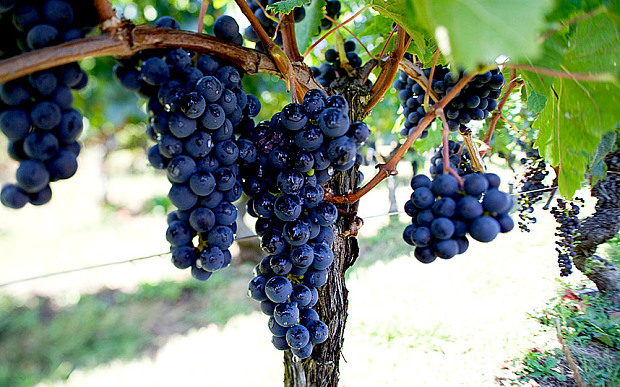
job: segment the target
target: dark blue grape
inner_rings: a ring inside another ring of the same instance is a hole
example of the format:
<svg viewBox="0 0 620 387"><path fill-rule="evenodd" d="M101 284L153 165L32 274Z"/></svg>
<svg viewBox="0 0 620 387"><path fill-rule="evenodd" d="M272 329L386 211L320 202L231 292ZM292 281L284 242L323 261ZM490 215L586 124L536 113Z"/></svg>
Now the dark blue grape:
<svg viewBox="0 0 620 387"><path fill-rule="evenodd" d="M19 209L24 207L30 200L28 194L21 188L15 185L8 184L3 186L0 192L0 202L6 207L14 209Z"/></svg>
<svg viewBox="0 0 620 387"><path fill-rule="evenodd" d="M293 291L293 287L290 281L286 277L280 276L274 276L266 282L265 287L265 292L268 299L275 303L281 304L285 302L291 295ZM295 318L295 323L297 320Z"/></svg>
<svg viewBox="0 0 620 387"><path fill-rule="evenodd" d="M489 242L495 239L495 238L500 231L500 224L496 220L491 217L487 216L480 216L472 221L469 230L470 235L475 239L481 242Z"/></svg>
<svg viewBox="0 0 620 387"><path fill-rule="evenodd" d="M194 248L189 246L180 246L172 249L172 255L171 260L174 266L180 269L186 269L192 266L196 260L196 254Z"/></svg>
<svg viewBox="0 0 620 387"><path fill-rule="evenodd" d="M169 243L174 246L180 246L188 244L191 241L192 237L191 231L189 226L186 222L179 220L170 223L166 232L166 238Z"/></svg>
<svg viewBox="0 0 620 387"><path fill-rule="evenodd" d="M216 222L216 218L213 212L209 208L203 207L197 207L192 210L189 219L189 223L192 227L192 228L198 232L203 233L210 231L214 226Z"/></svg>
<svg viewBox="0 0 620 387"><path fill-rule="evenodd" d="M144 61L141 68L141 79L145 81L147 84L156 86L165 83L170 77L170 73L168 67L166 63L163 59L156 57L151 57Z"/></svg>
<svg viewBox="0 0 620 387"><path fill-rule="evenodd" d="M318 126L325 135L329 137L339 137L345 135L349 129L350 121L346 110L335 107L329 107L322 111L317 120Z"/></svg>
<svg viewBox="0 0 620 387"><path fill-rule="evenodd" d="M218 247L223 250L227 249L233 244L234 240L234 235L233 231L230 227L221 225L217 225L208 233L207 240L210 245Z"/></svg>

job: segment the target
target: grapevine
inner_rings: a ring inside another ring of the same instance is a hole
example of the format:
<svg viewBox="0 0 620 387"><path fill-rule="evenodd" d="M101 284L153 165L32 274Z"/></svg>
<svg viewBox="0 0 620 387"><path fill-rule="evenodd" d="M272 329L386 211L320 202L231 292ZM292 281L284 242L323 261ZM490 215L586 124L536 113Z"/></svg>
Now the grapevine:
<svg viewBox="0 0 620 387"><path fill-rule="evenodd" d="M534 205L542 198L548 166L554 168L560 196L570 198L586 173L605 179L604 154L611 152L616 140L600 139L618 129L609 101L616 101L617 71L605 53L591 50L583 36L605 35L609 57L614 57L617 38L607 20L607 4L599 6L606 11L586 12L575 4L576 17L568 19L560 12L549 13L532 5L494 32L481 23L475 27L439 17L431 1L425 11L407 1L359 3L338 1L248 0L201 5L198 34L182 30L185 21L162 15L150 25L135 25L106 0L1 0L0 27L7 38L0 45L0 129L8 141L8 156L19 163L15 177L0 190L0 203L11 209L47 204L52 196L51 182L72 178L77 170L85 118L74 106L74 91L86 90L93 61L81 68L78 60L114 55L117 63L110 77L141 98L147 117L146 136L154 144L145 152L149 165L165 173L169 182L168 201L177 209L167 214L167 240L173 265L203 282L234 261L230 249L237 234L237 201L246 194L248 214L257 219L255 229L263 254L248 285L250 297L259 302L276 349L285 351L286 384L337 385L347 304L345 272L358 258L359 200L386 178L397 173L396 167L403 155L432 133L431 123L440 118L443 143L430 152L428 176L415 173L411 181L412 193L404 208L411 221L401 235L418 261L425 263L466 253L471 241L489 243L515 227L510 215L516 199L500 189L500 178L481 161L502 129L495 126L503 118L514 132L523 129L503 117L513 103L527 104L536 120L538 139L539 154L527 161L517 197L521 231L529 231ZM558 222L556 243L561 277L570 274L580 248L579 200L560 199L551 211ZM358 188L363 176L358 170L364 159L357 151L369 138L390 130L394 123L402 122L401 141L373 178ZM260 81L245 74L273 74L285 82L289 99L284 103L255 86ZM381 115L383 100L396 101L390 120L372 118L372 130L364 121L369 114ZM486 134L478 142L471 123L489 118ZM571 33L556 40L558 29L542 31L550 23L569 27ZM501 45L505 31L521 31L520 40ZM265 121L254 122L262 109L278 112ZM591 66L573 60L596 55L602 58ZM219 5L214 18L205 18L205 11ZM575 89L588 98L575 104ZM356 39L344 41L342 29ZM445 4L447 15L454 11L451 4ZM462 138L449 140L458 131ZM411 17L403 12L413 6ZM361 45L367 52L355 53Z"/></svg>

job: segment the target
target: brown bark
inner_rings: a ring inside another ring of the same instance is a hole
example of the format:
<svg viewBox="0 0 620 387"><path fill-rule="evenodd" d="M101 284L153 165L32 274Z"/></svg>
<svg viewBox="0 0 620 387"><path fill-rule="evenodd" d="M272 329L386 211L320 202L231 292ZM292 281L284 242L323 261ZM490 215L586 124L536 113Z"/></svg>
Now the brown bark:
<svg viewBox="0 0 620 387"><path fill-rule="evenodd" d="M294 360L290 351L286 351L284 355L285 374L284 385L288 387L307 387L311 386L332 387L338 386L339 374L339 362L343 344L348 304L348 293L345 282L345 272L353 265L359 254L357 239L353 236L349 236L349 231L354 227L357 204L337 204L338 208L342 211L336 224L333 228L335 237L332 248L334 253L334 262L329 269L328 283L319 290L319 301L315 308L320 317L329 327L329 338L325 343L315 346L313 354L310 358L300 361ZM351 122L365 118L365 105L369 99L364 88L349 84L348 88L337 91L349 101ZM345 172L337 172L328 184L337 196L353 192L360 182L358 168Z"/></svg>
<svg viewBox="0 0 620 387"><path fill-rule="evenodd" d="M183 48L187 50L214 55L243 69L245 73L254 74L260 72L268 73L283 77L277 66L266 54L228 42L219 39L209 35L147 26L135 26L127 24L108 34L97 35L25 53L9 58L0 61L0 84L32 73L91 57L116 56L131 56L142 50L165 48ZM307 89L322 88L311 75L310 69L303 63L293 63L292 67L298 82Z"/></svg>
<svg viewBox="0 0 620 387"><path fill-rule="evenodd" d="M598 200L593 215L583 220L577 231L575 252L578 254L573 259L575 266L594 282L601 293L610 299L618 309L620 305L619 270L613 263L595 254L597 247L614 237L620 229L620 173L620 149L607 155L605 159L609 173L606 178L596 183L591 192Z"/></svg>

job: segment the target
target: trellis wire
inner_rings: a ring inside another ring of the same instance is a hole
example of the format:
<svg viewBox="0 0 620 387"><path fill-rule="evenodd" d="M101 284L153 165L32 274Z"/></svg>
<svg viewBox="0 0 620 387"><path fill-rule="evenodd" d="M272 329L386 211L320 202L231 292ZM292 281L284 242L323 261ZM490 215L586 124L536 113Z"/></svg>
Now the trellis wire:
<svg viewBox="0 0 620 387"><path fill-rule="evenodd" d="M57 276L106 267L129 263L133 263L146 260L165 256L171 254L170 252L161 253L118 261L111 262L83 267L56 272L49 273L6 282L4 283L0 283L0 288L21 283ZM404 211L397 211L388 213L365 216L364 219L369 219L404 214ZM535 192L549 191L558 187L552 187L515 193L510 195L517 196ZM254 234L235 238L235 241L257 238L259 236Z"/></svg>

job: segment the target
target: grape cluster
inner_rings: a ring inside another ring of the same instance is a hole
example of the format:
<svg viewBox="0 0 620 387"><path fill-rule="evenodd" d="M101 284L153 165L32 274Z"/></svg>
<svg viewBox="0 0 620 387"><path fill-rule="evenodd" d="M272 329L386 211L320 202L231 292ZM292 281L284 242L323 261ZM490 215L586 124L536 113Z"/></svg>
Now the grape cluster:
<svg viewBox="0 0 620 387"><path fill-rule="evenodd" d="M519 219L518 223L519 229L523 232L530 232L529 225L536 222L536 218L533 214L534 210L533 206L543 198L544 193L543 189L548 188L544 181L549 172L546 169L546 163L543 158L539 156L537 150L535 153L530 151L527 158L522 158L520 162L524 165L525 169L518 182L520 194L517 199L518 204L517 208Z"/></svg>
<svg viewBox="0 0 620 387"><path fill-rule="evenodd" d="M343 67L343 63L340 59L339 52L334 48L330 48L325 51L325 61L318 67L312 67L313 75L319 84L328 88L333 82L343 78L349 78L349 74L346 67ZM353 69L358 69L362 67L362 60L359 55L355 52L356 48L356 44L354 40L347 40L343 45L347 64ZM372 87L372 82L367 79L366 84L367 87Z"/></svg>
<svg viewBox="0 0 620 387"><path fill-rule="evenodd" d="M473 120L484 120L497 106L497 99L501 94L501 90L505 82L504 77L499 69L494 69L475 76L444 109L450 131L456 131ZM403 108L403 114L405 118L404 127L401 131L401 136L408 136L427 112L424 107L425 91L426 85L421 85L401 71L398 78L394 81L393 86L398 92L398 97ZM436 66L431 87L439 99L445 96L460 79L464 76L464 72L452 72L446 67ZM431 68L423 69L425 77L430 77ZM428 133L426 129L419 138L425 138ZM433 99L429 97L429 105L435 104Z"/></svg>
<svg viewBox="0 0 620 387"><path fill-rule="evenodd" d="M300 358L310 357L314 345L326 341L328 333L327 327L312 308L318 300L318 289L327 282L328 269L335 258L331 248L334 237L331 227L339 217L335 204L323 201L324 191L320 184L327 182L334 170L346 170L352 168L356 160L357 147L365 141L370 133L366 124L359 122L350 123L347 100L338 95L327 98L321 90L309 90L301 104L290 103L268 121L261 122L255 128L247 127L240 140L256 144L257 152L256 162L241 167L244 192L249 196L248 213L257 218L255 229L261 240L261 248L267 255L255 269L255 276L249 285L250 296L260 302L262 311L270 316L269 325L274 346L281 351L289 349Z"/></svg>
<svg viewBox="0 0 620 387"><path fill-rule="evenodd" d="M237 209L232 203L243 195L238 164L254 162L256 148L250 143L236 140L234 131L245 125L253 125L252 119L260 111L260 103L257 98L244 92L241 83L242 76L236 68L218 62L208 55L194 57L182 49L163 51L152 51L118 64L115 69L116 76L124 86L148 98L147 108L150 119L146 134L157 143L148 150L148 160L154 168L165 170L171 185L168 197L177 210L169 214L166 238L171 245L172 263L181 270L191 267L192 276L200 280L206 280L216 271L229 265L231 258L228 248L232 245L236 231ZM157 20L156 25L179 29L178 23L168 17ZM197 235L198 243L193 242Z"/></svg>
<svg viewBox="0 0 620 387"><path fill-rule="evenodd" d="M491 242L500 232L505 233L513 230L514 224L508 213L514 204L510 195L499 190L500 179L497 175L490 173L483 174L475 173L464 177L464 184L461 190L455 177L449 174L441 174L432 180L424 175L417 175L412 178L411 185L413 192L410 199L405 205L405 212L412 217L412 224L405 228L403 235L405 242L415 247L414 254L419 261L425 263L433 262L437 257L448 259L465 252L469 246L468 233L473 239L483 242Z"/></svg>
<svg viewBox="0 0 620 387"><path fill-rule="evenodd" d="M580 225L580 221L578 217L580 210L579 202L583 206L584 200L580 198L575 198L574 201L567 201L557 198L557 206L552 207L551 212L558 224L556 228L555 236L558 237L555 250L558 254L558 265L560 269L560 277L569 276L572 272L572 263L571 258L575 257L574 246L574 239L576 232Z"/></svg>
<svg viewBox="0 0 620 387"><path fill-rule="evenodd" d="M473 173L470 163L468 150L462 142L457 142L449 140L448 144L449 154L449 160L452 168L461 176ZM443 145L441 145L436 148L434 155L430 159L430 164L429 171L431 178L435 179L438 175L443 174L444 165L442 151L443 153Z"/></svg>
<svg viewBox="0 0 620 387"><path fill-rule="evenodd" d="M0 85L0 129L9 141L8 150L9 156L20 163L16 173L16 184L6 184L0 193L0 201L4 206L16 209L24 207L28 203L41 206L52 198L50 182L67 179L73 176L77 170L77 157L80 151L80 146L77 140L83 129L82 113L73 108L73 91L84 88L88 81L87 75L76 62L32 74ZM27 1L4 1L0 7L0 28L5 38L0 44L0 60L25 52L55 45L66 41L81 38L99 22L92 2L50 0L46 1L31 0Z"/></svg>

